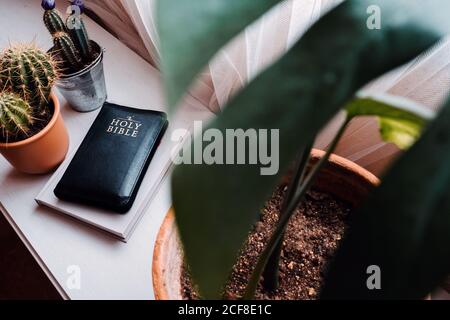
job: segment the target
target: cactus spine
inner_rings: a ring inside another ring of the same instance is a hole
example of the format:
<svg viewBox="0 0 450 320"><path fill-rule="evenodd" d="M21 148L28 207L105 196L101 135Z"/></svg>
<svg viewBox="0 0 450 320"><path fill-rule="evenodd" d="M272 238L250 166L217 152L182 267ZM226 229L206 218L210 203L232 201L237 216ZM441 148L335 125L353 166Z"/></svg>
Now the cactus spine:
<svg viewBox="0 0 450 320"><path fill-rule="evenodd" d="M58 71L57 64L53 58L33 45L15 45L3 52L0 62L0 83L3 89L15 93L21 98L29 103L36 110L39 115L48 114L48 105L51 89L58 76Z"/></svg>
<svg viewBox="0 0 450 320"><path fill-rule="evenodd" d="M78 70L81 66L81 60L79 56L79 53L71 38L67 33L62 32L54 35L54 45L57 52L63 59L71 70Z"/></svg>
<svg viewBox="0 0 450 320"><path fill-rule="evenodd" d="M7 92L0 93L0 134L7 142L10 138L27 137L31 135L31 127L33 123L33 109L28 103L17 95Z"/></svg>
<svg viewBox="0 0 450 320"><path fill-rule="evenodd" d="M57 33L60 32L65 32L67 31L66 26L63 21L60 15L60 13L55 9L51 9L53 10L46 10L44 14L44 23L52 36Z"/></svg>

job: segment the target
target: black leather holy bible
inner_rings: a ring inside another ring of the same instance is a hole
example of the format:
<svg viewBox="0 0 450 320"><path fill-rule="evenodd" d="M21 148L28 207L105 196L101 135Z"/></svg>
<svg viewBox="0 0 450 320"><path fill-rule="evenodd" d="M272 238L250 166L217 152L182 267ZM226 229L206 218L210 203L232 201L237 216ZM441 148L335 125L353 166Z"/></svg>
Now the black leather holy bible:
<svg viewBox="0 0 450 320"><path fill-rule="evenodd" d="M126 213L131 209L143 178L161 139L168 125L166 114L160 112L135 109L106 103L99 114L56 188L54 192L58 198L67 201L75 202L107 209L119 213Z"/></svg>

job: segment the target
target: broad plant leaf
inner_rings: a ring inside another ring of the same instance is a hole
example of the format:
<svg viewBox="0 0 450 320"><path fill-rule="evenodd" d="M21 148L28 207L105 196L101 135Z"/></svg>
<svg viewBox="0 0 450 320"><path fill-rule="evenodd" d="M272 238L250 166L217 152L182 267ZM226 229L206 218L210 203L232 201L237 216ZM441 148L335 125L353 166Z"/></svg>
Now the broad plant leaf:
<svg viewBox="0 0 450 320"><path fill-rule="evenodd" d="M322 297L326 299L422 299L440 284L450 273L450 215L450 99L441 113L425 132L421 140L408 151L394 166L380 187L360 210L355 212L349 231L329 272ZM381 273L381 290L368 290L367 280L371 274L367 274L367 268L372 265L379 266Z"/></svg>
<svg viewBox="0 0 450 320"><path fill-rule="evenodd" d="M350 0L343 3L319 20L291 50L275 64L259 76L231 101L223 113L210 125L225 135L226 130L234 128L249 129L279 129L279 173L272 176L262 176L258 165L181 165L174 171L172 183L173 200L180 234L193 277L205 298L219 298L223 286L251 227L259 217L259 212L299 150L307 144L341 107L354 97L355 92L370 80L411 59L438 41L449 29L450 21L446 15L450 6L449 1L399 0ZM381 30L371 30L366 27L367 7L375 4L381 7L383 21Z"/></svg>
<svg viewBox="0 0 450 320"><path fill-rule="evenodd" d="M162 65L168 96L169 105L172 109L184 93L194 78L215 54L227 43L249 25L281 0L196 0L192 1L180 0L159 0L157 8L157 20L162 60Z"/></svg>
<svg viewBox="0 0 450 320"><path fill-rule="evenodd" d="M356 99L350 102L345 108L349 119L360 116L377 116L381 135L384 141L394 143L400 148L404 150L408 149L419 138L422 131L426 124L435 117L435 113L426 107L422 106L411 100L405 98L384 94L379 94L372 96L365 93L361 92Z"/></svg>
<svg viewBox="0 0 450 320"><path fill-rule="evenodd" d="M396 144L401 150L406 150L414 144L420 136L421 132L423 128L426 123L422 121L418 122L405 121L400 119L395 119L388 117L378 117L379 126L382 139L386 142L390 142Z"/></svg>

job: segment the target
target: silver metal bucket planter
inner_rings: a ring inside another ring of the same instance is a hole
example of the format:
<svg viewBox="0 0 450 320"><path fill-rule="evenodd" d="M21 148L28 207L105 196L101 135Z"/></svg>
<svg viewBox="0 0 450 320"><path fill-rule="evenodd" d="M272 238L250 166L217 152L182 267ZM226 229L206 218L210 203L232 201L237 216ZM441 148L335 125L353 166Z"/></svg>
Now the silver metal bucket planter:
<svg viewBox="0 0 450 320"><path fill-rule="evenodd" d="M96 42L92 41L93 46L99 53L98 57L87 67L75 73L62 75L56 84L56 86L74 110L81 112L91 112L103 106L107 98L106 84L105 80L103 64L104 51Z"/></svg>

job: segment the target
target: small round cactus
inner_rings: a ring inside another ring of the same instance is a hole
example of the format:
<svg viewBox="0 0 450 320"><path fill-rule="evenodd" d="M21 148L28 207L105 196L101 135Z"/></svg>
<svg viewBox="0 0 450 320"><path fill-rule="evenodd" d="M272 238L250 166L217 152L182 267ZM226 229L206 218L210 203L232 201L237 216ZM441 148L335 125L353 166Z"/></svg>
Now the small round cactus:
<svg viewBox="0 0 450 320"><path fill-rule="evenodd" d="M36 110L41 114L48 114L48 104L50 97L51 89L58 76L58 71L57 62L48 54L39 49L34 45L14 45L2 53L0 57L0 83L1 89L15 93L30 104Z"/></svg>
<svg viewBox="0 0 450 320"><path fill-rule="evenodd" d="M7 92L2 92L0 95L0 136L5 142L18 139L19 138L31 136L31 129L34 120L32 107L24 100L15 94Z"/></svg>
<svg viewBox="0 0 450 320"><path fill-rule="evenodd" d="M80 56L78 51L72 39L67 33L62 32L54 35L54 47L58 55L62 58L65 63L65 67L70 70L78 70L82 65Z"/></svg>

